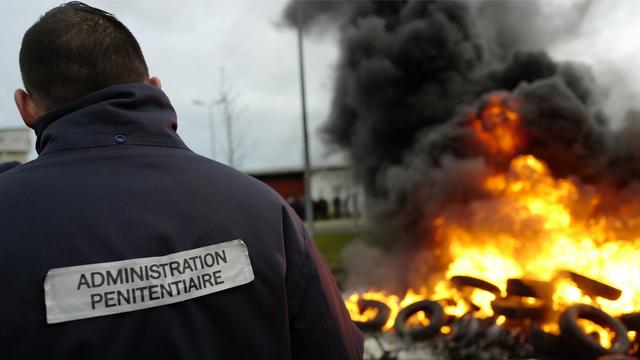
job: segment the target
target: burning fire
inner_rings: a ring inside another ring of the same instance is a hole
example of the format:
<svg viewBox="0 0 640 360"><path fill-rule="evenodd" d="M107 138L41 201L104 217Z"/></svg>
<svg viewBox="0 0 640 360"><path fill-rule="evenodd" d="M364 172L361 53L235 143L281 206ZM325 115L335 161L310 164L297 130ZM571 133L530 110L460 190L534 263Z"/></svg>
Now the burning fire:
<svg viewBox="0 0 640 360"><path fill-rule="evenodd" d="M441 300L446 314L458 317L471 310L470 302L480 307L474 314L483 317L493 316L491 304L496 295L480 290L458 290L447 279L459 275L472 276L495 284L505 296L508 278L527 278L553 282L552 307L559 312L573 304L582 303L596 306L613 316L640 310L640 236L639 227L640 203L634 203L626 207L623 213L603 214L598 209L604 198L597 189L571 178L555 179L546 164L532 155L518 155L524 140L520 135L518 114L507 102L504 93L490 97L487 104L477 112L469 115L470 127L479 142L485 145L488 155L499 157L509 156L510 160L507 171L487 176L482 182L487 197L462 206L450 206L433 224L435 228L434 244L449 260L447 271L442 280L425 279L425 284L434 282L436 286L411 289L401 296L372 291L352 295L345 301L353 319L362 320L369 319L376 314L360 314L357 303L359 298L380 300L390 307L391 315L384 328L390 329L399 310L406 305L422 299ZM576 272L620 289L623 293L617 301L586 295L568 278L560 275L565 271ZM611 341L604 330L583 322L585 328L599 333L603 346ZM502 316L497 322L506 321ZM553 330L550 324L545 329Z"/></svg>
<svg viewBox="0 0 640 360"><path fill-rule="evenodd" d="M508 156L512 156L524 145L524 140L521 134L519 117L516 111L517 105L513 100L509 100L506 92L499 92L491 95L487 98L486 103L477 110L468 114L467 118L468 126L473 132L475 137L488 154L495 158L499 158Z"/></svg>
<svg viewBox="0 0 640 360"><path fill-rule="evenodd" d="M448 276L463 274L475 276L501 286L510 278L525 276L550 281L562 270L571 270L616 287L622 290L622 296L614 301L601 298L591 299L567 280L557 282L552 305L558 310L578 302L597 305L609 314L618 315L640 309L640 268L635 264L640 255L640 238L629 238L637 220L595 214L601 199L594 189L570 179L554 179L545 165L533 156L527 155L514 158L507 173L486 178L485 187L493 196L472 204L464 219L454 215L445 214L439 221L436 238L438 242L447 246L453 260L449 267Z"/></svg>

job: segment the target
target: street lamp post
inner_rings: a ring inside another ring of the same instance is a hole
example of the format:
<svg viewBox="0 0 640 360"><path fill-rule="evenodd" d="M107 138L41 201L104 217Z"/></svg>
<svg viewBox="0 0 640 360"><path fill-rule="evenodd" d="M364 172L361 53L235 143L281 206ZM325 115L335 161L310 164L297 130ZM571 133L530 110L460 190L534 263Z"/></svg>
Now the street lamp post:
<svg viewBox="0 0 640 360"><path fill-rule="evenodd" d="M206 107L208 110L209 124L210 142L211 158L214 159L216 154L215 139L214 116L213 111L214 107L220 103L215 101L210 102L206 102L198 99L192 101L194 105Z"/></svg>
<svg viewBox="0 0 640 360"><path fill-rule="evenodd" d="M303 133L303 149L304 173L305 201L305 214L309 233L313 236L315 231L314 220L311 185L311 168L309 150L308 128L307 119L306 96L305 81L304 58L304 51L303 40L302 23L303 17L299 6L298 8L297 18L298 22L297 27L298 54L300 85L301 101L301 109Z"/></svg>

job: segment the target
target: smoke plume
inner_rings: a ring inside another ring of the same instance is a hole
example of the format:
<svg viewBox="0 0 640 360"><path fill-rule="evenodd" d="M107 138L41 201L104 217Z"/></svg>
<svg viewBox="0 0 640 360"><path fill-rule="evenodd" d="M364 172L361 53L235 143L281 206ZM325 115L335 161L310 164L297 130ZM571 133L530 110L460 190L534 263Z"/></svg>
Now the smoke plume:
<svg viewBox="0 0 640 360"><path fill-rule="evenodd" d="M592 3L578 2L561 20L549 17L551 10L534 1L292 1L284 11L284 20L288 25L318 30L339 28L341 54L336 73L330 115L324 128L327 142L348 151L358 179L365 187L376 213L395 232L391 243L402 243L406 249L424 248L430 240L430 225L445 207L487 196L476 182L487 174L502 168L518 154L532 154L546 163L555 177L575 177L586 183L620 189L633 184L640 176L640 166L628 166L629 162L640 164L640 148L634 140L640 132L637 113L629 115L627 125L619 132L612 131L602 111L604 89L598 86L589 68L578 63L554 61L544 50L553 41L560 41L579 26ZM502 161L477 144L468 126L469 114L482 108L496 96L516 108L521 117L520 133L526 142Z"/></svg>

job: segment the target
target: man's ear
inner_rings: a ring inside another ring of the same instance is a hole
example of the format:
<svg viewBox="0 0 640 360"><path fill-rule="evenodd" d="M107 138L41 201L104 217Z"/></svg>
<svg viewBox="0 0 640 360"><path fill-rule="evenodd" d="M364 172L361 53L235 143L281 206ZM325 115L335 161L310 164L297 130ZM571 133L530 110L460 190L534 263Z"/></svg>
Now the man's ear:
<svg viewBox="0 0 640 360"><path fill-rule="evenodd" d="M157 77L154 76L149 79L149 84L159 89L161 89L161 80Z"/></svg>
<svg viewBox="0 0 640 360"><path fill-rule="evenodd" d="M21 89L17 89L14 93L14 100L25 125L30 128L34 128L37 120L43 113L39 108L34 102L30 94Z"/></svg>

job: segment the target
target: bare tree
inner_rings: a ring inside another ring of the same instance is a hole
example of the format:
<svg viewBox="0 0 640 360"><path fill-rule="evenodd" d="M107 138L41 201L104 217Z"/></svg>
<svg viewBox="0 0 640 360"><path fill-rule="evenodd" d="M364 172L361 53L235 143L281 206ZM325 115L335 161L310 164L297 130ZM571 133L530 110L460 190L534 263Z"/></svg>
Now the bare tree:
<svg viewBox="0 0 640 360"><path fill-rule="evenodd" d="M224 68L220 68L220 75L219 92L216 103L221 105L222 111L222 121L225 129L224 134L226 142L225 156L228 164L233 167L239 167L246 156L247 146L248 123L241 118L242 113L247 109L243 107L238 107L238 95L232 85L227 78Z"/></svg>

